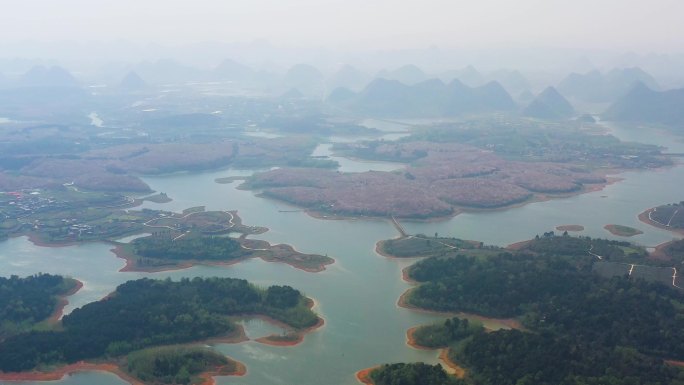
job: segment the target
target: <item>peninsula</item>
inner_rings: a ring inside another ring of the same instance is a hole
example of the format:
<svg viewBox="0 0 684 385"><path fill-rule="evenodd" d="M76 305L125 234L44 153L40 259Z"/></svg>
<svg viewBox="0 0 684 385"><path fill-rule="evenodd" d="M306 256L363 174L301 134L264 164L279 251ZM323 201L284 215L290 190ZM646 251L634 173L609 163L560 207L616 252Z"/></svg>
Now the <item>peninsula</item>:
<svg viewBox="0 0 684 385"><path fill-rule="evenodd" d="M93 363L114 365L113 370L127 373L142 382L152 384L161 382L176 384L198 383L204 373L229 374L245 372L240 365L206 349L197 348L191 345L209 340L234 341L241 340L242 331L229 317L243 315L262 316L277 320L302 333L322 323L310 309L310 301L297 290L287 286L273 286L262 290L244 280L225 278L194 278L179 281L142 279L125 283L103 300L85 305L64 317L59 328L36 331L23 331L12 335L0 342L0 379L30 379L36 376L35 371L48 367L48 374L67 364L66 371L79 370L78 363L86 360ZM160 372L149 367L165 361L172 364ZM191 344L174 348L168 345Z"/></svg>
<svg viewBox="0 0 684 385"><path fill-rule="evenodd" d="M408 307L447 313L470 312L489 317L516 317L525 328L471 333L473 329L467 321L452 318L442 324L420 327L409 331L409 342L416 347L447 348L446 357L465 368L464 383L513 384L534 373L539 384L556 384L573 378L604 382L613 378L609 371L594 372L598 361L601 368L635 367L628 375L637 382L648 381L660 384L669 384L680 375L680 369L668 365L662 358L677 360L684 358L684 352L670 336L681 332L676 319L659 317L660 312L680 313L681 291L675 283L637 272L660 268L663 272L673 269L652 264L644 250L629 243L580 237L559 236L549 232L528 242L518 244L516 249L499 249L498 253L487 256L450 255L423 259L406 270L406 277L418 285L401 297ZM639 302L642 311L625 313L621 310ZM616 269L624 265L632 267L627 274ZM593 327L602 323L614 325L610 329ZM648 333L648 338L639 337Z"/></svg>

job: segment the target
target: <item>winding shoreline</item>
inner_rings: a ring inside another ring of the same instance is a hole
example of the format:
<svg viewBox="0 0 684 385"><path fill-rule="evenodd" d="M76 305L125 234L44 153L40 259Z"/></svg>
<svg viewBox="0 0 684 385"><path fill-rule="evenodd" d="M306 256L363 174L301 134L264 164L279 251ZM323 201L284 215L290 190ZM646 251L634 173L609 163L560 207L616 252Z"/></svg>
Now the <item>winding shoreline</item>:
<svg viewBox="0 0 684 385"><path fill-rule="evenodd" d="M414 334L421 326L415 326L408 329L406 335L407 333L407 340L406 344L411 347L418 350L424 350L429 351L439 349L441 348L431 348L418 344L416 341Z"/></svg>
<svg viewBox="0 0 684 385"><path fill-rule="evenodd" d="M504 326L498 329L506 328L520 330L526 330L519 320L512 318L503 319L493 318L471 313L447 311L430 310L417 307L408 303L407 298L415 288L412 288L405 291L399 298L397 302L398 307L402 308L427 314L431 314L476 320L484 323L489 322L494 324L498 324ZM489 330L495 330L491 328L484 327Z"/></svg>
<svg viewBox="0 0 684 385"><path fill-rule="evenodd" d="M315 324L303 329L297 329L281 321L265 315L257 315L247 314L243 316L253 318L257 318L272 324L283 329L294 333L292 336L297 338L290 340L278 340L279 336L274 334L258 338L253 341L267 345L285 347L298 345L304 341L305 336L325 326L325 319L317 315L317 321ZM307 297L307 306L311 309L317 306L317 300Z"/></svg>
<svg viewBox="0 0 684 385"><path fill-rule="evenodd" d="M181 261L177 264L172 264L153 267L142 267L137 265L136 258L125 251L122 244L110 241L104 241L115 247L110 250L116 257L125 261L125 265L118 272L136 272L153 273L182 270L191 268L199 265L224 267L233 265L250 259L257 258L269 263L283 263L297 269L311 273L318 273L326 270L326 266L333 264L337 261L333 258L328 257L331 263L321 263L315 268L304 267L287 260L280 260L263 256L254 255L237 258L229 261L210 261L188 260ZM293 253L301 254L294 247L284 244L270 245L270 247L289 247Z"/></svg>
<svg viewBox="0 0 684 385"><path fill-rule="evenodd" d="M452 205L453 210L450 214L425 217L397 217L401 220L423 223L440 222L447 221L462 213L492 212L508 210L514 208L522 207L528 204L547 201L575 196L583 194L601 191L607 187L625 179L615 175L631 170L625 169L611 169L602 171L598 175L602 176L605 180L599 183L582 183L580 188L571 191L549 192L540 192L530 191L531 195L530 197L522 201L494 207L479 207ZM298 209L295 211L301 211L312 218L328 220L383 220L387 219L388 215L358 215L351 213L333 213L317 210L283 199L263 193L266 188L247 188L244 183L237 187L239 190L251 191L258 197L269 199L274 201Z"/></svg>
<svg viewBox="0 0 684 385"><path fill-rule="evenodd" d="M81 361L76 363L64 366L55 370L48 372L42 372L34 371L30 372L8 373L4 373L0 372L0 380L12 382L37 381L58 381L71 374L81 372L108 372L113 374L132 385L145 385L145 383L124 372L119 365L110 362L106 363L92 363Z"/></svg>
<svg viewBox="0 0 684 385"><path fill-rule="evenodd" d="M464 378L466 373L466 369L462 367L455 362L450 359L448 355L449 348L445 348L440 351L439 359L451 370L451 374L460 379Z"/></svg>
<svg viewBox="0 0 684 385"><path fill-rule="evenodd" d="M41 372L37 371L13 373L6 373L0 372L0 380L4 381L13 382L40 381L38 382L58 381L72 374L82 372L107 372L115 375L131 385L146 385L146 383L131 375L124 371L119 364L112 362L95 363L82 361L76 363L67 365L49 372ZM235 365L235 370L231 372L222 371L223 367L215 369L199 374L198 377L203 380L199 385L212 385L216 384L214 377L219 376L243 376L247 374L247 369L245 365L238 361L229 358Z"/></svg>
<svg viewBox="0 0 684 385"><path fill-rule="evenodd" d="M416 342L414 335L415 331L422 326L416 326L407 330L407 345L415 349L429 351L440 350L439 359L446 365L448 373L455 376L460 379L464 378L466 371L465 369L450 359L448 355L449 349L448 347L443 347L431 348L420 345Z"/></svg>
<svg viewBox="0 0 684 385"><path fill-rule="evenodd" d="M674 228L663 225L657 222L653 221L649 218L649 214L654 211L655 211L657 207L652 207L642 212L638 215L638 219L642 222L647 224L661 229L670 231L680 235L684 235L684 229Z"/></svg>
<svg viewBox="0 0 684 385"><path fill-rule="evenodd" d="M84 283L77 279L72 278L75 282L74 287L66 293L60 296L55 310L52 314L47 320L48 324L54 325L54 324L58 323L62 316L65 308L69 303L68 297L69 297L75 294L84 287Z"/></svg>
<svg viewBox="0 0 684 385"><path fill-rule="evenodd" d="M370 373L375 370L381 367L379 366L374 366L374 367L363 369L357 372L355 375L356 378L359 383L367 385L374 385L374 384L370 378Z"/></svg>
<svg viewBox="0 0 684 385"><path fill-rule="evenodd" d="M121 364L114 361L96 362L80 361L75 363L62 366L51 371L43 372L36 370L24 372L0 372L0 380L12 382L39 381L58 381L71 374L81 372L108 372L113 374L132 385L146 385L144 382L126 372L121 368ZM231 334L183 344L180 346L194 346L202 344L211 345L221 343L238 343L248 341L244 328L240 325L237 325L237 329ZM235 372L223 372L220 368L211 370L207 372L199 374L203 381L200 385L210 385L215 384L214 376L244 376L247 371L246 366L240 362L229 357L226 357L235 363L236 368Z"/></svg>

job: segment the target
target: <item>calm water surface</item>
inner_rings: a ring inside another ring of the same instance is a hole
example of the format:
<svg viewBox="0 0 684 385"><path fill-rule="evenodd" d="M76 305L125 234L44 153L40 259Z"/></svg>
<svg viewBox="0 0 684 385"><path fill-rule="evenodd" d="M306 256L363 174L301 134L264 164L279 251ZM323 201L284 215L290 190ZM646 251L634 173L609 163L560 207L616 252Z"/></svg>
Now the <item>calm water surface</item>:
<svg viewBox="0 0 684 385"><path fill-rule="evenodd" d="M197 174L180 174L144 178L154 190L165 192L175 200L165 204L145 203L144 207L178 211L191 206L204 205L210 210L237 209L245 224L267 226L271 230L257 237L275 243L290 243L303 252L327 254L337 261L322 273L307 273L285 265L253 260L226 267L199 266L180 271L151 274L117 272L124 264L112 254L108 245L97 243L59 248L34 247L26 238L16 238L0 243L0 269L4 275L46 272L70 275L85 282L84 288L71 298L67 311L103 297L122 282L144 276L177 278L200 276L243 277L259 285L290 284L317 300L317 311L327 321L323 328L307 336L302 344L294 347L272 347L251 341L238 344L218 344L216 349L246 364L249 375L240 378L219 377L218 384L321 384L321 379L330 384L356 384L354 373L363 368L386 362L409 361L437 362L437 353L415 350L404 345L406 328L443 318L438 316L414 312L396 306L397 299L409 286L400 279L401 269L414 261L386 259L375 254L374 245L378 240L396 237L396 232L389 222L381 220L316 220L301 212L279 212L293 208L285 204L257 197L251 192L236 189L236 184L223 185L214 183L214 178L235 175L249 175L250 171L224 170ZM644 209L667 202L680 201L684 195L684 167L678 166L662 170L624 173L619 175L623 180L598 192L533 204L502 211L466 213L445 221L425 223L405 223L408 232L445 235L480 240L490 244L504 245L531 237L561 224L580 224L585 226L585 235L616 238L602 228L605 224L614 223L637 227L646 233L631 239L648 246L675 238L672 233L641 224L635 216ZM96 372L76 374L52 383L65 385L96 384L123 384L116 376ZM278 328L258 320L244 322L248 335L253 338L279 332ZM639 141L667 145L680 152L683 144L664 134L632 138ZM378 162L347 161L345 168L351 170L374 169ZM630 132L614 132L629 141Z"/></svg>

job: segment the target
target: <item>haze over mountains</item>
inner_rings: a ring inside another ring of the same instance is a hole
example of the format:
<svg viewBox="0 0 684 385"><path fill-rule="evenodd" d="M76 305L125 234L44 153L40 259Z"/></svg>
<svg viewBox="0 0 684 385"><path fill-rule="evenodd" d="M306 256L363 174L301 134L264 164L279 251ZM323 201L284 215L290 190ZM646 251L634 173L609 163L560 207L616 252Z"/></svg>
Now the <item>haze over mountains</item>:
<svg viewBox="0 0 684 385"><path fill-rule="evenodd" d="M151 90L161 85L197 82L222 82L236 89L250 89L259 93L289 99L325 100L329 105L354 113L375 116L428 117L446 117L491 112L519 113L525 116L543 119L569 119L577 112L569 100L600 105L613 105L593 110L605 111L604 119L669 124L682 123L681 111L684 104L679 90L659 92L660 86L653 76L639 68L616 68L606 72L592 71L582 74L570 73L555 88L547 83L542 92L537 93L529 80L518 70L498 70L483 74L472 66L436 73L428 73L416 65L411 64L379 71L374 75L349 64L341 65L334 71L324 72L312 65L303 63L292 66L285 71L256 70L233 59L225 59L210 69L199 69L170 59L133 65L110 82L110 88L126 92ZM83 101L89 97L82 89L86 84L63 67L37 65L23 73L9 77L0 74L0 86L3 100L18 111L35 101L50 102L54 106L63 104L66 111L70 103L84 105ZM49 87L50 91L38 91Z"/></svg>
<svg viewBox="0 0 684 385"><path fill-rule="evenodd" d="M358 113L370 114L374 116L433 117L455 116L463 114L496 111L510 111L515 110L517 106L510 96L498 82L492 82L480 87L468 87L456 79L447 84L438 79L427 80L413 85L408 85L396 80L378 78L372 82L359 93L355 93L348 90L335 90L329 99L331 103Z"/></svg>
<svg viewBox="0 0 684 385"><path fill-rule="evenodd" d="M648 87L656 90L660 88L658 84L654 78L639 67L630 68L614 69L606 73L602 73L596 70L583 74L573 73L569 75L558 85L558 89L567 97L574 98L588 102L601 103L613 102L624 95L639 81Z"/></svg>
<svg viewBox="0 0 684 385"><path fill-rule="evenodd" d="M572 116L575 112L574 107L553 87L548 87L541 93L527 106L523 112L524 117L525 116L543 119L566 119Z"/></svg>
<svg viewBox="0 0 684 385"><path fill-rule="evenodd" d="M604 114L604 118L609 120L639 123L658 123L672 126L676 126L681 130L684 123L684 89L676 89L659 92L651 89L644 84L639 82L625 95L612 105Z"/></svg>
<svg viewBox="0 0 684 385"><path fill-rule="evenodd" d="M64 68L57 66L46 67L42 66L37 66L32 68L21 77L18 82L18 85L24 87L77 87L79 84L72 74Z"/></svg>

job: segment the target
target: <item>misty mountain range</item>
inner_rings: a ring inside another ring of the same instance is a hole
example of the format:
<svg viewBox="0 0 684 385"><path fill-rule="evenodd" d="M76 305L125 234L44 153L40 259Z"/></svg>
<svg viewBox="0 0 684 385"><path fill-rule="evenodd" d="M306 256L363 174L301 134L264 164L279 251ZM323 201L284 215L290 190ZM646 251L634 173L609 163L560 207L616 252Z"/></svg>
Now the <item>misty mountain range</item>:
<svg viewBox="0 0 684 385"><path fill-rule="evenodd" d="M172 60L141 63L130 70L111 86L126 92L146 90L155 85L190 81L225 82L233 83L238 87L252 87L288 99L309 98L324 99L331 105L358 114L377 116L426 117L445 117L476 113L495 112L520 112L525 116L543 119L567 119L575 115L575 109L568 100L612 104L605 114L605 119L677 124L682 122L681 112L684 105L681 90L658 92L660 87L653 77L639 68L615 69L605 73L594 71L583 74L571 73L556 88L548 87L536 96L532 93L527 79L518 71L501 70L484 75L471 66L437 74L428 74L416 65L407 65L390 70L384 70L372 75L349 65L342 66L334 73L327 75L315 67L307 64L297 64L283 74L255 69L227 58L212 69L203 70L184 65ZM53 98L68 100L88 98L85 92L76 90L84 85L67 70L58 66L43 66L39 65L14 78L0 75L2 99L18 108L33 101L49 102ZM39 92L33 88L51 88L50 91Z"/></svg>
<svg viewBox="0 0 684 385"><path fill-rule="evenodd" d="M560 94L554 87L548 87L533 100L523 111L524 116L532 117L542 119L566 119L572 117L575 113L574 107L569 103L567 99Z"/></svg>
<svg viewBox="0 0 684 385"><path fill-rule="evenodd" d="M658 123L673 126L677 126L681 130L684 123L684 89L678 89L663 91L657 91L651 89L643 83L639 82L625 95L612 105L604 114L604 118L609 120L636 123Z"/></svg>
<svg viewBox="0 0 684 385"><path fill-rule="evenodd" d="M202 69L186 65L171 59L163 59L151 62L147 61L131 66L122 66L117 70L109 67L108 72L118 72L118 75L111 75L109 79L94 80L96 83L119 84L126 75L134 73L147 84L154 85L204 81L218 81L233 82L239 85L272 88L280 87L282 92L291 88L301 88L300 91L311 96L321 96L338 87L344 87L358 92L376 78L396 80L408 85L412 85L436 78L448 83L455 79L470 87L480 87L495 80L512 95L518 95L534 89L529 80L518 70L498 70L486 73L481 72L472 66L440 72L430 73L413 64L382 70L375 73L364 71L348 64L339 66L336 70L326 73L309 64L297 64L284 71L274 70L258 70L231 59L225 59L212 68ZM659 89L658 84L651 75L638 68L613 69L605 74L595 71L584 74L571 73L557 87L562 94L569 98L576 98L590 102L612 102L627 92L636 81L640 81L653 89ZM47 66L37 65L14 79L0 75L0 86L78 86L77 78L60 66ZM548 83L538 89L546 88Z"/></svg>
<svg viewBox="0 0 684 385"><path fill-rule="evenodd" d="M639 68L632 68L614 69L606 73L602 73L598 71L593 71L583 74L573 73L568 76L557 86L561 93L570 98L574 98L588 102L597 103L609 103L615 101L629 92L635 84L639 82L644 84L651 89L658 90L660 87L654 78L649 74Z"/></svg>
<svg viewBox="0 0 684 385"><path fill-rule="evenodd" d="M454 80L447 84L438 79L427 80L413 85L408 85L396 80L377 78L357 94L347 89L335 89L328 99L331 104L348 109L359 114L367 114L372 116L421 117L445 117L465 114L498 111L514 111L517 106L505 89L497 82L491 82L481 87L469 87L458 80Z"/></svg>

